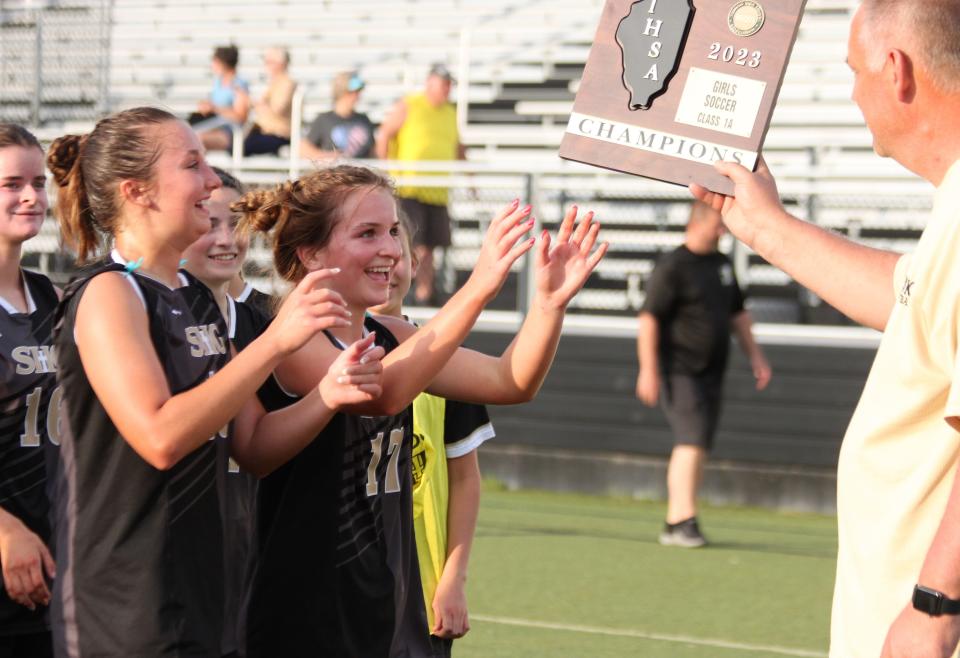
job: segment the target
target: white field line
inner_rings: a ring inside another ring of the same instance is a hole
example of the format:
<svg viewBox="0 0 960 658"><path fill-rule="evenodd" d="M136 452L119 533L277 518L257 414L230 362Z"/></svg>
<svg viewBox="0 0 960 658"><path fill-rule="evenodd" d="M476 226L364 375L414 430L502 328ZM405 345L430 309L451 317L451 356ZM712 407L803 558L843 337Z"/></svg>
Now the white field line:
<svg viewBox="0 0 960 658"><path fill-rule="evenodd" d="M806 658L827 658L827 653L777 646L747 644L722 640L679 635L652 633L626 629L555 623L523 619L471 614L471 620L505 625L620 637L698 645L702 646L735 650L773 653L786 656L794 656Z"/></svg>

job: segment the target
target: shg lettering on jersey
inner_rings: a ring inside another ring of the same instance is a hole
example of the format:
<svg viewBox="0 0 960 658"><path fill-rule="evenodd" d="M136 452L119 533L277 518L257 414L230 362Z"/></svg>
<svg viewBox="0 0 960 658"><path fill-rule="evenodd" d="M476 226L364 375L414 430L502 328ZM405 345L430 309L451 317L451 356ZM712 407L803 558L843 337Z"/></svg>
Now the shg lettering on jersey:
<svg viewBox="0 0 960 658"><path fill-rule="evenodd" d="M12 349L11 358L17 363L16 374L21 375L27 375L53 373L57 371L57 364L55 348L51 346L19 346Z"/></svg>
<svg viewBox="0 0 960 658"><path fill-rule="evenodd" d="M190 353L192 357L203 357L226 353L226 342L219 334L218 328L216 324L210 324L201 326L190 326L185 329L186 339L191 344Z"/></svg>

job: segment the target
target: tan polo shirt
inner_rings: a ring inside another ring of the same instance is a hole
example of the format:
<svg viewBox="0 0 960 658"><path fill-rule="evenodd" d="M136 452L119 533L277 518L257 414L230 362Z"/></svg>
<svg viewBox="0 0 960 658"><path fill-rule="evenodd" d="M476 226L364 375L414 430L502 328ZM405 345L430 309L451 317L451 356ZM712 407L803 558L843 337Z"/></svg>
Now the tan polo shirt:
<svg viewBox="0 0 960 658"><path fill-rule="evenodd" d="M944 513L960 455L960 435L945 419L960 416L960 365L957 360L960 335L960 162L954 163L936 192L931 218L914 252L899 259L894 276L895 303L862 395L843 442L838 469L839 550L831 632L831 658L878 658L890 625L909 601L927 552Z"/></svg>

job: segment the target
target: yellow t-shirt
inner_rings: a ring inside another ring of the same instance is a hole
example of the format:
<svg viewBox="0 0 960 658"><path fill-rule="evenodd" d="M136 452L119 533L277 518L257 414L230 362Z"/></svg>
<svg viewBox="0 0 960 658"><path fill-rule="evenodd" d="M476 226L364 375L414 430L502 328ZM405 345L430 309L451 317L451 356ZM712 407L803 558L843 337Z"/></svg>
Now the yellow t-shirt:
<svg viewBox="0 0 960 658"><path fill-rule="evenodd" d="M895 303L862 395L844 438L838 468L838 503L839 549L831 629L831 658L877 658L889 628L902 609L908 605L923 562L944 513L960 455L960 434L946 420L960 418L960 365L957 360L960 325L960 161L951 167L936 193L931 218L913 254L900 258L894 276Z"/></svg>
<svg viewBox="0 0 960 658"><path fill-rule="evenodd" d="M448 161L457 159L459 140L455 105L447 102L437 107L429 103L424 94L420 93L405 97L406 117L394 140L394 144L390 149L391 157L397 160L408 161ZM425 203L445 206L448 201L448 189L443 187L400 186L397 193L402 197L416 199ZM392 173L396 176L412 176L445 175L444 172L401 171Z"/></svg>
<svg viewBox="0 0 960 658"><path fill-rule="evenodd" d="M449 493L447 463L443 437L445 416L445 399L422 392L413 402L413 444L412 448L414 529L421 579L430 629L435 625L432 602L447 557L447 516Z"/></svg>

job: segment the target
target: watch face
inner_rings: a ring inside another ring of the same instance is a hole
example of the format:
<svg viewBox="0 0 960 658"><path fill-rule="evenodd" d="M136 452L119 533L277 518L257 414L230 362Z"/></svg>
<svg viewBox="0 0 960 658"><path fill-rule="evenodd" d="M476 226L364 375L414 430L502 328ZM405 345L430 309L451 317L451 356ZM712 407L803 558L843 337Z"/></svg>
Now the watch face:
<svg viewBox="0 0 960 658"><path fill-rule="evenodd" d="M918 610L932 616L939 616L942 612L943 593L918 585L914 588L913 601L913 607Z"/></svg>

